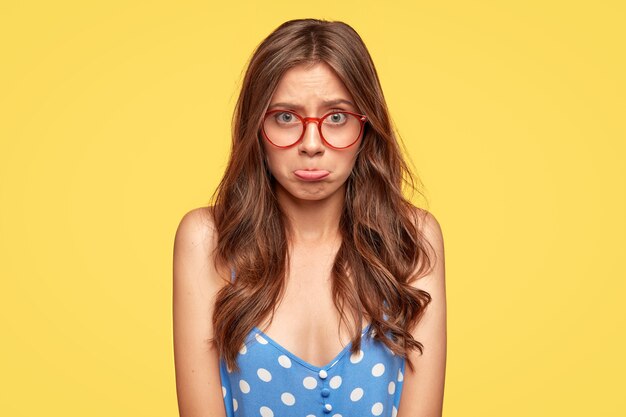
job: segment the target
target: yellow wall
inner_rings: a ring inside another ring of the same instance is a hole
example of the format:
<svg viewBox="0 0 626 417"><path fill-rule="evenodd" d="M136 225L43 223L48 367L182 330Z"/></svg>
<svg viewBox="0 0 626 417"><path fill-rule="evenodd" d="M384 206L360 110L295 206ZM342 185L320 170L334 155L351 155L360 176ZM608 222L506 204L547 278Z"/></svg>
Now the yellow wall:
<svg viewBox="0 0 626 417"><path fill-rule="evenodd" d="M230 145L230 118L244 66L254 47L282 21L311 16L348 22L362 35L375 61L394 121L427 191L430 209L442 225L446 247L448 306L448 362L444 413L446 417L625 416L624 386L625 362L626 212L624 11L623 2L541 1L509 2L484 1L410 2L353 1L269 2L5 1L0 7L0 300L1 316L0 416L177 416L171 332L171 256L175 228L185 211L206 204L223 171Z"/></svg>

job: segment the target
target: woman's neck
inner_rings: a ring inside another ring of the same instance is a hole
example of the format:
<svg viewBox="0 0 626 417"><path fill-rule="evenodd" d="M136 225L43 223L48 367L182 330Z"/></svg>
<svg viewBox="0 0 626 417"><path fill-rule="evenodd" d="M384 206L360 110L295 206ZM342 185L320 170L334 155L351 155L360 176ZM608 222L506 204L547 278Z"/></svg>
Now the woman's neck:
<svg viewBox="0 0 626 417"><path fill-rule="evenodd" d="M291 195L282 190L277 190L277 194L280 207L287 217L287 221L291 227L290 239L293 243L306 245L332 241L339 237L339 225L344 203L344 193L339 190L326 199L320 200L308 200L296 199Z"/></svg>

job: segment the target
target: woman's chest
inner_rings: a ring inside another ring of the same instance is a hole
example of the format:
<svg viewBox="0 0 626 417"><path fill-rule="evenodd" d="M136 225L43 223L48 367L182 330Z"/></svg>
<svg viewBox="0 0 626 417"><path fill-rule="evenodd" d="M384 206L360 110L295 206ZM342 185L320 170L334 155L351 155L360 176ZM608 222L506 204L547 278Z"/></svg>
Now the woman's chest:
<svg viewBox="0 0 626 417"><path fill-rule="evenodd" d="M277 342L285 349L307 362L320 367L326 364L347 346L352 337L353 317L345 311L348 324L340 322L340 315L333 302L332 295L332 286L329 269L316 267L307 269L293 268L287 279L284 295L275 309L273 320L269 324L270 316L257 326L263 333ZM362 330L367 326L368 322L365 318L359 326Z"/></svg>

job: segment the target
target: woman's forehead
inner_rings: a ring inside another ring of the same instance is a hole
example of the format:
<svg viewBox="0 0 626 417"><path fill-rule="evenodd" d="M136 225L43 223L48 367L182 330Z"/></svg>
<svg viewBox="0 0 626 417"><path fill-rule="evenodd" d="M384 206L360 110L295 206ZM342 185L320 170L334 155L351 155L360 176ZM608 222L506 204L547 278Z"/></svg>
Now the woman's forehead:
<svg viewBox="0 0 626 417"><path fill-rule="evenodd" d="M332 88L345 88L341 79L329 65L324 62L320 62L312 66L303 64L288 69L281 77L278 84L278 89L285 88L292 88L300 86L304 87L308 86Z"/></svg>
<svg viewBox="0 0 626 417"><path fill-rule="evenodd" d="M353 98L342 81L326 63L320 63L312 66L301 65L290 69L282 76L272 97L269 110L276 107L288 107L300 110L310 107L330 107L334 106L355 107Z"/></svg>

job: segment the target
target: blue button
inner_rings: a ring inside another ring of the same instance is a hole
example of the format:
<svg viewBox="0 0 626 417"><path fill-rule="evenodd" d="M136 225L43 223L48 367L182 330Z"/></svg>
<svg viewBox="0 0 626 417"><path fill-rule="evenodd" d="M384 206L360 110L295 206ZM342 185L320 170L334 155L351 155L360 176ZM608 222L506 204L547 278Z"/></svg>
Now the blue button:
<svg viewBox="0 0 626 417"><path fill-rule="evenodd" d="M323 388L321 392L321 395L324 397L328 397L330 393L330 390L327 388Z"/></svg>

